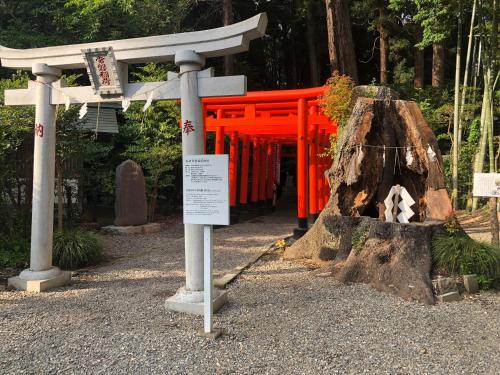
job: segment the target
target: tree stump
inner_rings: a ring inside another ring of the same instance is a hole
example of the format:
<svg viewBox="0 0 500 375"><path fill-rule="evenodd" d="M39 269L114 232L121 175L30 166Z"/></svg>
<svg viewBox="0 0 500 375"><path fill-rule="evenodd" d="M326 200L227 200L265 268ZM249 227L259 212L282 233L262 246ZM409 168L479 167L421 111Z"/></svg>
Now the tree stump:
<svg viewBox="0 0 500 375"><path fill-rule="evenodd" d="M331 189L330 200L311 229L285 252L285 259L308 259L313 262L331 267L333 276L339 281L368 283L380 290L396 294L404 298L430 304L434 303L430 276L432 267L431 242L434 235L442 230L442 223L451 213L451 205L444 183L442 159L435 136L425 121L418 106L413 102L390 99L395 97L394 92L380 90L371 98L359 96L356 100L350 119L341 132L335 159L327 175ZM385 200L392 186L399 185L405 187L415 202L411 208L415 213L408 224L385 222Z"/></svg>

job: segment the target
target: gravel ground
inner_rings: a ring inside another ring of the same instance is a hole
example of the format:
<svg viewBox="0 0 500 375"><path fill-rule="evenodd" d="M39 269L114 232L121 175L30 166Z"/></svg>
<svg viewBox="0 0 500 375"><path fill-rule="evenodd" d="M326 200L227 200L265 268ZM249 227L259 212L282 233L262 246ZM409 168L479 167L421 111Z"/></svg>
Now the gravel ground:
<svg viewBox="0 0 500 375"><path fill-rule="evenodd" d="M406 302L394 296L380 293L365 285L341 285L299 264L283 261L277 253L266 255L229 286L229 302L216 317L216 325L225 329L225 336L214 342L197 336L196 332L202 325L202 318L166 311L163 305L165 298L173 294L183 281L183 252L182 227L174 222L166 231L154 235L130 237L106 237L107 248L114 261L76 276L71 287L40 295L17 292L0 292L0 373L123 374L347 374L370 373L411 374L498 374L500 370L500 298L498 294L486 293L459 303L441 304L432 307ZM275 215L216 231L216 270L230 269L250 255L263 250L271 243L289 233L294 224L284 216Z"/></svg>

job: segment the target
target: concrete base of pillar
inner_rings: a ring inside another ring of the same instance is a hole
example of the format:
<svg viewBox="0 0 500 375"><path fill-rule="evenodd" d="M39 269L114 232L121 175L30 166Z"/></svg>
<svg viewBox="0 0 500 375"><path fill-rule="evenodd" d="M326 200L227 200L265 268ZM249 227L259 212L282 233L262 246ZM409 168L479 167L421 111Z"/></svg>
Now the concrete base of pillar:
<svg viewBox="0 0 500 375"><path fill-rule="evenodd" d="M198 336L204 337L208 338L212 340L215 340L223 335L223 330L221 329L213 328L212 332L205 332L203 328L199 331L198 332Z"/></svg>
<svg viewBox="0 0 500 375"><path fill-rule="evenodd" d="M319 214L317 213L313 214L309 214L309 220L311 223L315 223L317 219L319 216Z"/></svg>
<svg viewBox="0 0 500 375"><path fill-rule="evenodd" d="M165 301L165 306L168 310L198 315L202 316L204 313L203 309L204 307L204 291L187 291L184 286L178 290L176 294ZM214 288L213 310L215 314L227 301L228 297L227 291Z"/></svg>
<svg viewBox="0 0 500 375"><path fill-rule="evenodd" d="M144 234L156 233L161 231L161 223L149 223L144 225L132 226L118 226L112 225L101 228L103 232L111 234L123 235Z"/></svg>
<svg viewBox="0 0 500 375"><path fill-rule="evenodd" d="M8 279L8 286L20 290L38 293L63 286L69 284L71 280L71 271L62 271L56 267L52 267L48 270L44 271L33 271L28 269L21 272L19 276L13 277Z"/></svg>
<svg viewBox="0 0 500 375"><path fill-rule="evenodd" d="M260 207L258 206L258 202L251 202L251 203L248 208L248 211L249 215L250 215L254 216L254 217L259 215L260 213Z"/></svg>
<svg viewBox="0 0 500 375"><path fill-rule="evenodd" d="M239 222L239 216L235 213L231 213L230 216L230 225L238 224Z"/></svg>
<svg viewBox="0 0 500 375"><path fill-rule="evenodd" d="M305 235L305 233L309 230L306 228L294 228L293 233L293 237L294 239L298 239Z"/></svg>
<svg viewBox="0 0 500 375"><path fill-rule="evenodd" d="M274 201L272 199L268 199L266 202L266 208L268 212L273 212L277 209L276 208L274 205Z"/></svg>

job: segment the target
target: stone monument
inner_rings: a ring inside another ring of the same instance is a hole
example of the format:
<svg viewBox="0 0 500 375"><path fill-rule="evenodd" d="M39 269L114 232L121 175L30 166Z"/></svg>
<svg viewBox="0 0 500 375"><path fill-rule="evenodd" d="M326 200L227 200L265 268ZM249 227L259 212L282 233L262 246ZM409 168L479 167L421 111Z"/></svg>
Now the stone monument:
<svg viewBox="0 0 500 375"><path fill-rule="evenodd" d="M147 206L144 177L141 166L132 160L126 160L116 168L116 175L115 182L116 186L115 199L115 217L114 222L115 226L130 226L143 225L147 223Z"/></svg>
<svg viewBox="0 0 500 375"><path fill-rule="evenodd" d="M121 163L116 169L115 186L116 186L115 197L115 214L114 225L107 226L102 228L104 232L112 234L143 234L159 232L162 226L158 223L148 223L148 219L147 215L148 211L146 194L145 181L141 166L132 160L129 159Z"/></svg>

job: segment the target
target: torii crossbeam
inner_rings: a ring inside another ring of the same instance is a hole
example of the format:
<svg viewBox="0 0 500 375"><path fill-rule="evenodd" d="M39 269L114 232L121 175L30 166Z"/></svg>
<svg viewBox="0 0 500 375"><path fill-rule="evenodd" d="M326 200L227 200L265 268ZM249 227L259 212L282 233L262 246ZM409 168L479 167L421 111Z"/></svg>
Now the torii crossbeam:
<svg viewBox="0 0 500 375"><path fill-rule="evenodd" d="M0 62L3 67L17 69L31 70L37 79L24 90L6 90L5 105L36 105L31 246L30 268L21 272L20 276L9 279L9 284L19 289L41 291L68 283L71 275L52 266L52 250L54 191L55 137L55 104L115 102L146 101L166 99L181 99L182 124L189 124L190 131L182 134L183 155L204 154L204 138L201 97L241 95L246 94L246 76L213 77L213 69L201 71L207 57L224 56L248 50L250 41L264 35L267 24L267 16L263 13L239 23L215 29L177 34L20 50L0 47ZM185 225L186 285L165 302L168 308L192 313L203 314L203 225ZM167 82L129 83L127 64L134 63L163 62L174 61L179 68L179 73L170 73ZM87 87L67 87L59 80L64 69L87 68L92 85ZM214 305L215 310L225 301L224 296L219 296Z"/></svg>

